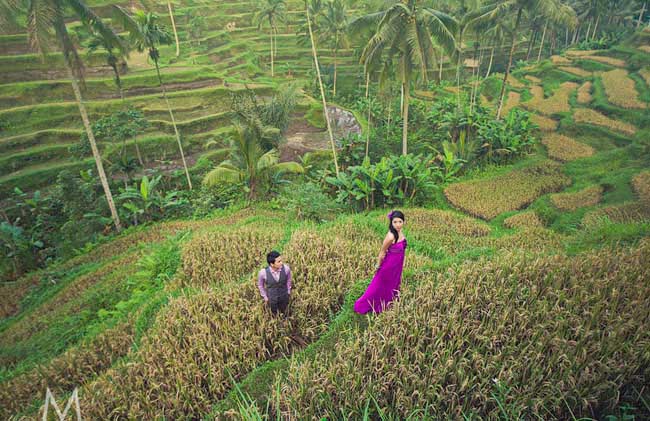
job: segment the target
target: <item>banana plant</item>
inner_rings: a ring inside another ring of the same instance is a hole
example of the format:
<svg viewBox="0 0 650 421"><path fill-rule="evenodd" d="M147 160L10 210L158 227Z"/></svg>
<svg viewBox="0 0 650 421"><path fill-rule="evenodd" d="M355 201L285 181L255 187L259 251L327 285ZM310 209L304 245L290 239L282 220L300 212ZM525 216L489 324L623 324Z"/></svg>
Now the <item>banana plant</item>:
<svg viewBox="0 0 650 421"><path fill-rule="evenodd" d="M155 210L162 211L165 206L165 198L161 197L156 189L161 179L160 175L150 180L145 174L141 180L139 185L130 186L122 190L118 198L119 201L124 201L122 207L131 213L129 215L133 220L133 224L136 225L141 221L153 219Z"/></svg>

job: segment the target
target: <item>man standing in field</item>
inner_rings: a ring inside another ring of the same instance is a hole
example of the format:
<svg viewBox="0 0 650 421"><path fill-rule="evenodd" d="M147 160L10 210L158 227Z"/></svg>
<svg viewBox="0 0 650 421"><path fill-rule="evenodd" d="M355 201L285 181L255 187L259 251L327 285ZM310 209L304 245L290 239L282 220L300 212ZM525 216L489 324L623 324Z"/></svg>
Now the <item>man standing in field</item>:
<svg viewBox="0 0 650 421"><path fill-rule="evenodd" d="M270 308L272 313L275 315L279 312L285 315L289 301L289 297L291 292L291 271L288 265L283 264L282 258L279 252L274 250L267 254L267 260L268 266L264 269L260 270L258 276L258 287L261 295L265 302Z"/></svg>

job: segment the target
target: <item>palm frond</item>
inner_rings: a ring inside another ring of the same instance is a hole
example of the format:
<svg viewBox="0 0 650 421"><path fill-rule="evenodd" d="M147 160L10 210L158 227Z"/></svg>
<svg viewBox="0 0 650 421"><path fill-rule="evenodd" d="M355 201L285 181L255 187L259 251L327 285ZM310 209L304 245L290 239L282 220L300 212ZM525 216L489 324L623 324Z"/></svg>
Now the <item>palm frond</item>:
<svg viewBox="0 0 650 421"><path fill-rule="evenodd" d="M273 166L272 170L278 173L303 174L305 171L304 167L300 163L294 162L282 162L284 163L279 163Z"/></svg>
<svg viewBox="0 0 650 421"><path fill-rule="evenodd" d="M21 13L21 9L20 0L0 0L0 32L8 32L13 29L19 26L18 17Z"/></svg>
<svg viewBox="0 0 650 421"><path fill-rule="evenodd" d="M238 183L243 180L243 176L242 172L238 170L224 165L220 165L209 172L205 175L202 181L204 185L211 187L224 183Z"/></svg>
<svg viewBox="0 0 650 421"><path fill-rule="evenodd" d="M256 167L259 172L263 171L278 164L279 159L279 155L277 150L273 149L263 154L257 161Z"/></svg>
<svg viewBox="0 0 650 421"><path fill-rule="evenodd" d="M475 25L488 22L493 22L504 17L509 15L518 5L517 0L506 0L508 1L490 3L467 13L463 18L460 26L468 29Z"/></svg>
<svg viewBox="0 0 650 421"><path fill-rule="evenodd" d="M100 17L81 0L65 0L65 3L74 10L75 14L81 19L83 23L89 26L93 32L97 34L109 42L117 48L124 54L128 51L127 47L122 39L108 26L104 23Z"/></svg>
<svg viewBox="0 0 650 421"><path fill-rule="evenodd" d="M54 19L56 12L51 2L44 0L30 0L27 16L27 28L29 35L29 40L31 49L38 52L44 56L48 51L50 47L51 30L54 25Z"/></svg>
<svg viewBox="0 0 650 421"><path fill-rule="evenodd" d="M457 21L452 17L443 13L430 9L423 9L423 13L429 32L439 45L441 45L446 52L451 55L457 50L456 40L454 34L458 31L459 25Z"/></svg>

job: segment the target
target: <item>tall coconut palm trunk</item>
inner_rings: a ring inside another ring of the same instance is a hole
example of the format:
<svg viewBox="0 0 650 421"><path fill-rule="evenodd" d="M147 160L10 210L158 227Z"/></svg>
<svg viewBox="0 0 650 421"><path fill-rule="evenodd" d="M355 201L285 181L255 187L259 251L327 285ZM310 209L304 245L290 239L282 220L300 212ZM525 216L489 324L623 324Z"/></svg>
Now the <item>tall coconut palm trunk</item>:
<svg viewBox="0 0 650 421"><path fill-rule="evenodd" d="M492 45L491 52L488 68L486 73L485 78L488 78L490 75L492 67L495 50L495 47L493 46Z"/></svg>
<svg viewBox="0 0 650 421"><path fill-rule="evenodd" d="M365 99L366 97L368 110L368 115L367 119L368 125L366 136L365 154L365 158L368 158L369 150L370 137L371 123L371 109L370 104L368 100L369 96L369 82L370 76L369 72L366 72Z"/></svg>
<svg viewBox="0 0 650 421"><path fill-rule="evenodd" d="M123 90L121 80L117 66L117 59L115 56L111 55L108 59L108 63L109 65L112 69L114 74L114 78L116 85L118 89L118 92L122 101L125 99Z"/></svg>
<svg viewBox="0 0 650 421"><path fill-rule="evenodd" d="M273 27L271 27L270 32L270 50L271 70L271 76L274 77L274 38Z"/></svg>
<svg viewBox="0 0 650 421"><path fill-rule="evenodd" d="M79 84L77 80L77 75L82 75L82 65L78 58L67 33L61 10L57 10L57 15L54 22L55 31L58 38L63 49L66 67L68 71L75 97L90 146L104 192L111 214L112 219L117 231L121 231L121 222L113 198L105 171L103 165L101 156L96 144L96 141L84 103Z"/></svg>
<svg viewBox="0 0 650 421"><path fill-rule="evenodd" d="M595 24L594 29L592 33L591 39L593 40L595 38L596 34L599 24L600 19L600 15L598 15Z"/></svg>
<svg viewBox="0 0 650 421"><path fill-rule="evenodd" d="M647 7L647 2L648 1L644 2L642 8L638 17L637 22L636 28L638 29L640 26L642 22L642 19Z"/></svg>
<svg viewBox="0 0 650 421"><path fill-rule="evenodd" d="M180 136L175 120L173 112L167 96L166 91L160 72L158 61L154 60L155 65L160 85L166 105L168 109L172 124L174 130L180 153L184 169L188 184L189 189L192 190L192 184L188 169Z"/></svg>
<svg viewBox="0 0 650 421"><path fill-rule="evenodd" d="M548 26L548 22L547 22L544 27L544 28L539 49L538 53L537 62L539 62L541 58L542 53L546 34Z"/></svg>
<svg viewBox="0 0 650 421"><path fill-rule="evenodd" d="M90 145L100 179L116 230L119 232L121 231L121 222L113 198L105 171L103 165L101 156L97 146L96 141L88 116L77 80L71 69L68 69L71 80L74 93L79 110Z"/></svg>
<svg viewBox="0 0 650 421"><path fill-rule="evenodd" d="M167 3L170 18L174 35L175 39L176 47L176 57L179 57L180 53L180 48L179 39L176 26L173 12L172 5L170 0L168 0Z"/></svg>
<svg viewBox="0 0 650 421"><path fill-rule="evenodd" d="M337 159L337 155L331 125L329 118L325 95L317 55L311 23L311 19L308 5L306 5L306 13L313 57L318 79L322 101L324 115L331 145L336 175L339 176L339 169Z"/></svg>
<svg viewBox="0 0 650 421"><path fill-rule="evenodd" d="M333 97L336 97L337 77L337 50L335 47L334 52L334 68L333 87Z"/></svg>
<svg viewBox="0 0 650 421"><path fill-rule="evenodd" d="M403 123L402 146L402 154L405 155L408 153L407 142L408 144L408 127L409 105L409 85L407 77L405 71L402 80L403 103L402 105Z"/></svg>
<svg viewBox="0 0 650 421"><path fill-rule="evenodd" d="M511 45L508 62L505 72L501 89L499 97L499 103L498 105L496 119L500 121L504 100L505 92L507 84L507 80L510 73L514 53L516 45L516 36L519 26L521 19L523 8L519 7L518 11L515 26L512 34L511 41Z"/></svg>

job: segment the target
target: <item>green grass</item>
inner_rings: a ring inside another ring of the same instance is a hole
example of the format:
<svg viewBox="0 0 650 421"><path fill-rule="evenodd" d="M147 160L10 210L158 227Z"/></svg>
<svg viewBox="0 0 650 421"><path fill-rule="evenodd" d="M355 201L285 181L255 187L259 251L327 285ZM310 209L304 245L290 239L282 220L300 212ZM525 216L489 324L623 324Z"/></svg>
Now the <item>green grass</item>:
<svg viewBox="0 0 650 421"><path fill-rule="evenodd" d="M55 145L44 145L10 155L5 155L0 158L0 176L6 175L26 167L32 165L48 161L54 159L68 158L69 154L68 150L69 144L57 144Z"/></svg>
<svg viewBox="0 0 650 421"><path fill-rule="evenodd" d="M0 195L7 195L14 190L16 186L25 191L34 190L50 184L56 177L60 171L67 170L75 173L82 169L86 169L94 165L94 160L91 158L73 162L61 161L55 161L22 169L14 173L0 177Z"/></svg>

